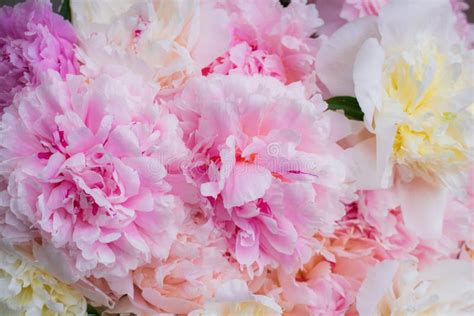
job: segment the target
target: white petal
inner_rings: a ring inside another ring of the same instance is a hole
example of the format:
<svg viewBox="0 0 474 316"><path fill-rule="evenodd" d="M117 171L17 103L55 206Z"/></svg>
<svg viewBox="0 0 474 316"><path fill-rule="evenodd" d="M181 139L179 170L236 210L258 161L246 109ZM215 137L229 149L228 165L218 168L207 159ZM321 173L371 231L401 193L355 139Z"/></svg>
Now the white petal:
<svg viewBox="0 0 474 316"><path fill-rule="evenodd" d="M382 97L382 78L385 55L383 50L376 38L370 38L364 42L357 54L354 66L354 70L353 74L355 93L360 106L364 114L364 120L369 131L373 131L372 122L375 109L381 107Z"/></svg>
<svg viewBox="0 0 474 316"><path fill-rule="evenodd" d="M66 283L74 283L80 279L79 272L75 268L71 262L70 258L63 252L55 248L51 244L44 243L41 246L35 243L33 246L33 252L34 256L37 260L39 266L43 267L47 267L50 272L56 277L62 281Z"/></svg>
<svg viewBox="0 0 474 316"><path fill-rule="evenodd" d="M397 262L393 260L387 260L379 263L370 269L359 290L356 300L356 306L360 316L370 316L374 315L378 304L392 284L392 280L399 266Z"/></svg>
<svg viewBox="0 0 474 316"><path fill-rule="evenodd" d="M377 154L376 168L377 176L380 180L380 184L382 188L390 188L393 183L393 163L392 159L393 145L397 129L397 126L393 120L389 119L385 120L386 119L377 121L376 132L376 148Z"/></svg>
<svg viewBox="0 0 474 316"><path fill-rule="evenodd" d="M442 235L442 231L444 212L447 204L448 192L444 186L426 182L420 178L416 178L408 183L399 183L397 186L401 202L401 209L404 221L407 227L417 233L419 237L427 239L438 238Z"/></svg>
<svg viewBox="0 0 474 316"><path fill-rule="evenodd" d="M372 170L376 164L376 141L375 137L371 137L346 150L346 154L351 173L351 178L355 179L355 188L362 190L372 190L380 188L380 180L377 176L377 173Z"/></svg>
<svg viewBox="0 0 474 316"><path fill-rule="evenodd" d="M389 49L403 47L415 47L420 36L431 36L437 39L441 43L447 44L457 39L454 27L455 16L448 0L428 0L424 1L402 0L397 1L390 1L381 11L379 15L379 28L382 38L382 45L385 49Z"/></svg>
<svg viewBox="0 0 474 316"><path fill-rule="evenodd" d="M248 301L252 300L252 294L249 290L246 283L242 280L234 279L236 280L231 280L223 284L219 287L219 291L217 291L216 298L214 298L218 301L225 302L233 302Z"/></svg>
<svg viewBox="0 0 474 316"><path fill-rule="evenodd" d="M345 25L335 32L321 48L317 56L316 65L319 77L329 91L333 95L343 95L354 96L354 88L352 75L353 65L358 51L361 46L367 39L372 37L377 38L378 34L377 26L375 17L367 17Z"/></svg>

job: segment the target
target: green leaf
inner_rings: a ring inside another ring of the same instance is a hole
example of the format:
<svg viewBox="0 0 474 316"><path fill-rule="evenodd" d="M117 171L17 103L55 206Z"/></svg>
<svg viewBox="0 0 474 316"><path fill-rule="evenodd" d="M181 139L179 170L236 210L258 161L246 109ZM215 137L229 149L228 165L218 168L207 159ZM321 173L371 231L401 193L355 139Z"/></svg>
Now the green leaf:
<svg viewBox="0 0 474 316"><path fill-rule="evenodd" d="M349 96L338 96L325 100L328 104L328 109L333 111L338 110L343 110L345 115L349 119L354 120L363 121L364 114L362 111L356 98Z"/></svg>
<svg viewBox="0 0 474 316"><path fill-rule="evenodd" d="M100 314L93 306L89 305L87 305L87 314L90 315L100 316Z"/></svg>
<svg viewBox="0 0 474 316"><path fill-rule="evenodd" d="M68 0L63 0L63 2L60 8L59 14L66 20L71 21L71 16L70 1Z"/></svg>

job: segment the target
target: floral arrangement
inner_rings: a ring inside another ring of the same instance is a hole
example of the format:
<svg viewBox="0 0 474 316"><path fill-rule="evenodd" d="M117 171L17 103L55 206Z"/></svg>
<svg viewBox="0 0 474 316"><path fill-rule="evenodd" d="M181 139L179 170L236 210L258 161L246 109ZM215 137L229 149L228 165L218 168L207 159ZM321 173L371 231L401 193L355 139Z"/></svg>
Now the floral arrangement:
<svg viewBox="0 0 474 316"><path fill-rule="evenodd" d="M474 27L466 19L467 4L460 0L288 0L65 0L57 14L48 0L28 0L0 8L0 315L22 315L308 315L472 315L474 311L474 79Z"/></svg>

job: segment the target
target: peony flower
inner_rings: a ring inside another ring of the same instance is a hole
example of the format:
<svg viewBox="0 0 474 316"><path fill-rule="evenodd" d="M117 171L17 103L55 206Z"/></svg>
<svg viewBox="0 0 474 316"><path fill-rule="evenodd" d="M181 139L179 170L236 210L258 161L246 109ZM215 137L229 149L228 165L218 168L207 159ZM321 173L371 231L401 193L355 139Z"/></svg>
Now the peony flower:
<svg viewBox="0 0 474 316"><path fill-rule="evenodd" d="M428 315L471 315L474 310L474 283L471 263L467 261L451 260L440 261L428 266L421 268L410 262L399 262L388 260L380 263L371 269L361 287L357 296L357 310L361 316L392 315L411 315L415 316Z"/></svg>
<svg viewBox="0 0 474 316"><path fill-rule="evenodd" d="M174 161L187 154L176 117L153 103L156 90L133 75L125 74L114 77L103 75L92 81L81 76L70 76L64 82L55 72L48 72L37 88L26 88L4 114L0 123L0 136L1 176L8 180L8 187L1 195L8 199L9 211L7 224L21 223L31 229L31 238L39 236L43 239L43 250L49 243L55 248L62 249L71 262L63 264L77 270L78 275L91 275L98 278L125 277L129 271L150 260L152 256L159 258L166 258L183 216L182 204L179 199L169 193L170 185L166 182L167 168L173 169ZM1 229L2 237L9 242L18 242L8 229Z"/></svg>
<svg viewBox="0 0 474 316"><path fill-rule="evenodd" d="M73 23L77 30L80 40L79 58L84 64L81 68L82 73L94 77L105 71L124 66L148 80L157 82L164 88L177 88L190 76L200 73L200 69L207 65L227 49L229 41L229 34L227 28L228 18L224 11L216 8L213 1L183 0L176 1L128 0L106 0L102 1L88 0L71 0L71 6Z"/></svg>
<svg viewBox="0 0 474 316"><path fill-rule="evenodd" d="M318 45L318 41L314 36L318 27L323 24L314 5L307 5L305 1L291 1L287 7L283 7L279 2L274 0L256 1L247 1L243 0L233 1L220 1L220 6L226 10L230 17L230 24L232 32L232 39L229 50L204 69L203 73L238 74L243 74L247 75L260 74L272 76L285 83L289 83L307 78L314 70L315 55Z"/></svg>
<svg viewBox="0 0 474 316"><path fill-rule="evenodd" d="M472 124L473 112L469 109L473 102L472 93L471 67L474 55L465 46L454 31L454 16L448 1L437 0L428 2L400 1L390 3L383 8L378 18L372 17L358 20L345 26L333 35L319 53L319 76L333 95L356 95L364 114L367 129L375 134L377 140L369 139L357 145L359 150L364 152L362 161L353 161L363 173L375 163L378 171L373 173L378 178L358 185L362 189L385 188L390 187L395 179L401 200L403 216L408 226L417 230L423 238L438 238L442 230L443 213L448 199L446 188L458 195L462 195L467 167L473 160ZM436 15L440 17L435 21L431 17ZM375 155L376 159L372 160L371 155Z"/></svg>
<svg viewBox="0 0 474 316"><path fill-rule="evenodd" d="M282 309L270 298L265 296L252 294L249 290L244 282L240 280L233 280L223 284L219 289L218 294L214 301L207 302L202 310L197 310L190 314L190 316L212 316L216 315L227 316L277 316L282 315Z"/></svg>
<svg viewBox="0 0 474 316"><path fill-rule="evenodd" d="M192 161L185 167L188 180L198 186L200 193L207 200L201 206L206 209L209 203L214 223L226 238L230 250L240 264L251 267L255 262L260 270L266 265L281 265L291 270L310 258L314 232L331 233L334 222L345 213L340 200L346 196L344 163L336 157L342 153L332 137L330 118L323 113L327 105L317 96L311 102L305 98L303 86L299 83L287 87L272 77L220 76L216 75L189 81L181 94L168 104L182 119L188 146L194 151Z"/></svg>
<svg viewBox="0 0 474 316"><path fill-rule="evenodd" d="M400 207L400 200L395 190L381 190L363 191L359 192L359 201L354 205L355 209L348 212L344 220L340 222L343 226L356 227L361 232L361 236L372 240L385 250L390 258L398 259L417 258L420 262L427 263L440 259L455 258L459 255L462 243L471 236L472 215L465 202L453 197L450 198L444 213L445 214L442 225L442 234L439 238L431 239L424 239L419 237L416 231L405 224Z"/></svg>
<svg viewBox="0 0 474 316"><path fill-rule="evenodd" d="M76 42L76 35L71 25L60 16L53 13L50 1L44 0L29 0L12 7L4 6L0 8L0 114L3 108L10 105L15 94L25 86L38 84L40 74L49 69L59 72L63 78L69 73L76 73L78 68L73 49Z"/></svg>
<svg viewBox="0 0 474 316"><path fill-rule="evenodd" d="M48 315L55 316L66 315L70 316L83 315L87 315L86 308L86 301L81 295L68 285L59 281L46 272L39 269L27 262L0 249L0 312L4 315Z"/></svg>
<svg viewBox="0 0 474 316"><path fill-rule="evenodd" d="M229 261L228 253L226 257L226 246L225 241L210 221L204 224L196 224L189 218L181 228L171 248L169 256L162 262L155 261L151 264L140 267L133 274L134 282L139 294L148 305L160 312L179 314L187 314L194 310L201 308L204 303L214 297L223 282L242 277L237 267ZM191 213L199 216L199 211Z"/></svg>
<svg viewBox="0 0 474 316"><path fill-rule="evenodd" d="M346 227L338 230L329 238L317 237L319 244L316 254L296 272L288 273L284 269L268 270L248 283L253 292L271 297L285 310L285 315L292 316L331 315L354 315L354 309L355 297L360 285L364 279L368 270L377 263L387 258L387 253L376 242L361 235L357 230Z"/></svg>

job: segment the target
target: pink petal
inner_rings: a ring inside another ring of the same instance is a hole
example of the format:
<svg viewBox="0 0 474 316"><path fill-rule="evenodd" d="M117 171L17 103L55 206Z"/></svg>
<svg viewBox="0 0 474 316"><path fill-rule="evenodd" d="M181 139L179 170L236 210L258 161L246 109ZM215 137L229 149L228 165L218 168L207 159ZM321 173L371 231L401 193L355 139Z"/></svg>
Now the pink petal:
<svg viewBox="0 0 474 316"><path fill-rule="evenodd" d="M104 146L105 149L112 154L117 157L132 157L139 156L140 152L139 141L136 135L132 132L128 126L121 125L116 128L111 132L106 144Z"/></svg>
<svg viewBox="0 0 474 316"><path fill-rule="evenodd" d="M259 245L260 245L258 232L254 230L252 231L243 231L243 230L238 233L236 243L235 255L240 264L251 264L256 261L258 257L260 252Z"/></svg>
<svg viewBox="0 0 474 316"><path fill-rule="evenodd" d="M236 164L226 181L222 193L225 208L229 208L243 205L248 202L250 202L262 197L270 186L272 181L272 175L266 168L246 163L236 163Z"/></svg>

